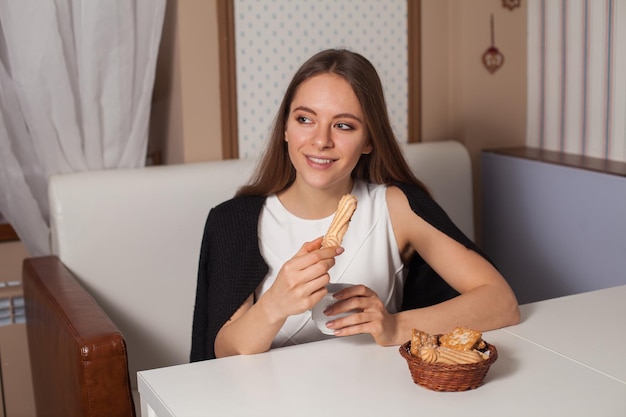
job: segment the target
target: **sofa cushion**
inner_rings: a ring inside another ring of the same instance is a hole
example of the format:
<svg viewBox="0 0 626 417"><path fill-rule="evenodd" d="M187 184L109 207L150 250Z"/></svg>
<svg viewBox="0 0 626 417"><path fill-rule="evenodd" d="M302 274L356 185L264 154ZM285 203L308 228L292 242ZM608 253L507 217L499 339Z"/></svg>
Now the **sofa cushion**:
<svg viewBox="0 0 626 417"><path fill-rule="evenodd" d="M255 160L243 159L190 164L79 173L51 177L49 192L53 251L92 295L120 329L126 341L132 385L136 388L136 371L188 362L191 343L191 330L199 250L206 216L212 207L233 196L239 186L247 181L255 165Z"/></svg>

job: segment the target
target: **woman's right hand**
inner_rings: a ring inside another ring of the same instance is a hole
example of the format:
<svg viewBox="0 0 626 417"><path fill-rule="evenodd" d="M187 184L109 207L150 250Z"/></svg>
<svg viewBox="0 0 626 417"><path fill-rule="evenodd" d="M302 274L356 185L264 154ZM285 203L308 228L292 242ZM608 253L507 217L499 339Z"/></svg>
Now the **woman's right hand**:
<svg viewBox="0 0 626 417"><path fill-rule="evenodd" d="M273 339L289 316L302 313L317 303L327 292L325 286L329 281L328 271L335 263L335 257L343 252L343 248L335 247L320 249L322 237L313 241L305 243L297 253L282 266L273 285L254 303L253 293L222 327L216 337L214 344L215 353L217 357L264 352L270 348Z"/></svg>
<svg viewBox="0 0 626 417"><path fill-rule="evenodd" d="M268 315L277 321L283 321L289 316L299 314L313 307L327 293L325 285L329 283L330 278L328 272L335 263L335 256L344 252L342 247L332 247L321 249L321 237L310 242L306 242L294 256L284 264L278 274L274 283L259 300L263 299L264 304L269 308Z"/></svg>

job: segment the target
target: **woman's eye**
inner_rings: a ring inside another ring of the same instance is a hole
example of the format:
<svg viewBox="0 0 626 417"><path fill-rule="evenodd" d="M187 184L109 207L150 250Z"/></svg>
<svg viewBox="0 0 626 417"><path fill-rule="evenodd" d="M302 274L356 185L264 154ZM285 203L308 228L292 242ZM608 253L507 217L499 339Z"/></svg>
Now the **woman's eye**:
<svg viewBox="0 0 626 417"><path fill-rule="evenodd" d="M308 117L304 116L297 116L296 119L298 123L305 124L311 123L311 121Z"/></svg>
<svg viewBox="0 0 626 417"><path fill-rule="evenodd" d="M341 129L342 130L352 130L353 128L352 126L346 123L341 122L336 124L337 128Z"/></svg>

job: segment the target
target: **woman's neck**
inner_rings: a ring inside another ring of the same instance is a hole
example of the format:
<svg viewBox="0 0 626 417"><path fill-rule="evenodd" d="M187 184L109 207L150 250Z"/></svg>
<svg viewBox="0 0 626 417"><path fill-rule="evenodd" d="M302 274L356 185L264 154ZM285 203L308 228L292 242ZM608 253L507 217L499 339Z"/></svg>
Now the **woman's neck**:
<svg viewBox="0 0 626 417"><path fill-rule="evenodd" d="M278 193L278 197L284 207L290 212L300 218L313 220L327 217L331 215L336 211L339 201L343 195L352 191L353 182L351 180L350 183L340 187L334 187L327 189L322 189L314 188L299 184L295 182L287 189L282 192Z"/></svg>

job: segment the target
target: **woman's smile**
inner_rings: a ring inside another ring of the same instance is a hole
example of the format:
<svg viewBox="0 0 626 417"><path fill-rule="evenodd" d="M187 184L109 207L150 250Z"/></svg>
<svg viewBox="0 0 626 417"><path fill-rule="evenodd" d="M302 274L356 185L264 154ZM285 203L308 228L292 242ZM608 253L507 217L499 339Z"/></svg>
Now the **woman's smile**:
<svg viewBox="0 0 626 417"><path fill-rule="evenodd" d="M307 159L315 165L327 166L333 163L336 160L332 159L324 158L320 157L308 156Z"/></svg>

